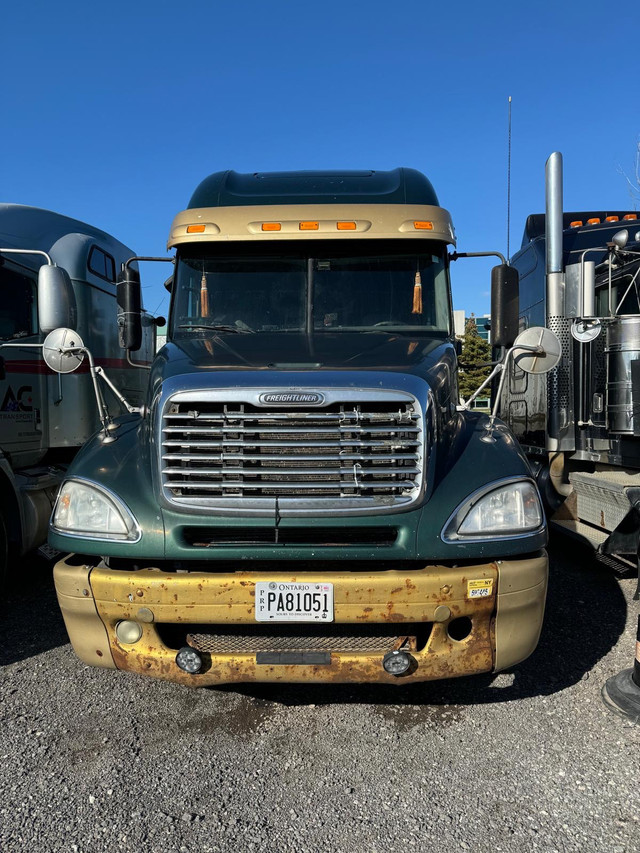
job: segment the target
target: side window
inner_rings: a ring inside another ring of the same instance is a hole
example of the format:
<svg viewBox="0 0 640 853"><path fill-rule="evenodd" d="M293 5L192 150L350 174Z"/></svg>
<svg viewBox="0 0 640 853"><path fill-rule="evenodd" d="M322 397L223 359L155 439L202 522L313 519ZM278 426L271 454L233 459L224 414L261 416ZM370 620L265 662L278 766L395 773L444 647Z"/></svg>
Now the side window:
<svg viewBox="0 0 640 853"><path fill-rule="evenodd" d="M115 261L113 257L105 252L97 246L93 246L90 252L88 262L88 269L97 276L111 282L115 282L116 278L115 273Z"/></svg>
<svg viewBox="0 0 640 853"><path fill-rule="evenodd" d="M10 340L35 334L37 330L35 293L36 289L35 279L16 271L0 266L0 290L2 297L0 304L0 340Z"/></svg>
<svg viewBox="0 0 640 853"><path fill-rule="evenodd" d="M544 268L538 265L538 256L534 245L529 245L519 256L516 266L519 272L520 282L519 289L520 311L525 312L544 298Z"/></svg>

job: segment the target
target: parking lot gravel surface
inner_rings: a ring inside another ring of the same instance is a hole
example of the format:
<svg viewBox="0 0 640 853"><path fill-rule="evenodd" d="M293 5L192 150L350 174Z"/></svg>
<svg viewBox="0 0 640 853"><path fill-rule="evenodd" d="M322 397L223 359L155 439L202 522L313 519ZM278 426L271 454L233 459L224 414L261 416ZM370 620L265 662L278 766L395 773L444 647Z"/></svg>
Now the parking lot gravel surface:
<svg viewBox="0 0 640 853"><path fill-rule="evenodd" d="M393 850L488 851L602 851L624 853L640 852L640 726L605 709L599 692L608 677L633 665L638 604L632 600L636 579L620 579L571 548L552 549L551 582L543 637L533 657L507 673L396 688L352 685L312 686L248 686L199 691L132 675L89 668L74 657L58 610L48 565L27 560L0 619L1 682L0 687L0 851L70 851L74 853L101 851L322 851L326 853L380 853Z"/></svg>

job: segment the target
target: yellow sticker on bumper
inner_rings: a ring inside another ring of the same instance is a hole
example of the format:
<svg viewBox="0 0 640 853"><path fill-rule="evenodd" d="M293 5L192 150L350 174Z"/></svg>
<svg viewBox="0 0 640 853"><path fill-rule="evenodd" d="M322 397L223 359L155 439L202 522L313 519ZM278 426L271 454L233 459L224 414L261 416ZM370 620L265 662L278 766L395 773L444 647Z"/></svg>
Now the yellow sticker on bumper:
<svg viewBox="0 0 640 853"><path fill-rule="evenodd" d="M480 598L492 596L493 586L493 579L478 579L468 580L467 585L467 598Z"/></svg>

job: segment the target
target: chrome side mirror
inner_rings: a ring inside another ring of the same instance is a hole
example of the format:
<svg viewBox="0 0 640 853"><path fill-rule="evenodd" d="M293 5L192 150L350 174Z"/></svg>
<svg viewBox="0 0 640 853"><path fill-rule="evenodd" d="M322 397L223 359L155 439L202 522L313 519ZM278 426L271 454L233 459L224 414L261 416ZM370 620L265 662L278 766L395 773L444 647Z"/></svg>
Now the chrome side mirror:
<svg viewBox="0 0 640 853"><path fill-rule="evenodd" d="M611 240L615 247L621 250L625 248L628 242L629 238L629 233L627 229L622 229L614 234Z"/></svg>
<svg viewBox="0 0 640 853"><path fill-rule="evenodd" d="M40 267L38 274L38 319L40 328L43 332L48 333L62 327L74 327L77 323L77 310L75 296L69 274L62 268L51 264L47 264Z"/></svg>

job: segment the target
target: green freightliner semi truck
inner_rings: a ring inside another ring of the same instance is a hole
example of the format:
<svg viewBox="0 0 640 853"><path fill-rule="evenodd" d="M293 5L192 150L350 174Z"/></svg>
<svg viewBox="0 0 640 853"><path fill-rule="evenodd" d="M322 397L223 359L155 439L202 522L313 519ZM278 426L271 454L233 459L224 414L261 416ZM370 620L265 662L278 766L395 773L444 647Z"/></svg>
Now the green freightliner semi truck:
<svg viewBox="0 0 640 853"><path fill-rule="evenodd" d="M54 567L58 598L75 652L88 664L137 672L192 685L261 681L405 683L505 669L527 657L537 644L543 616L547 578L546 521L526 458L504 424L460 405L449 271L455 239L451 220L425 176L412 169L384 172L215 173L204 180L172 225L168 244L175 252L167 342L152 362L146 404L125 417L103 419L103 427L78 455L60 492L50 525L50 545L68 555ZM517 274L503 262L493 271L493 343L509 349L517 332ZM120 277L121 342L133 353L139 344L139 277L127 261Z"/></svg>

